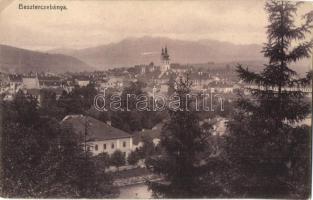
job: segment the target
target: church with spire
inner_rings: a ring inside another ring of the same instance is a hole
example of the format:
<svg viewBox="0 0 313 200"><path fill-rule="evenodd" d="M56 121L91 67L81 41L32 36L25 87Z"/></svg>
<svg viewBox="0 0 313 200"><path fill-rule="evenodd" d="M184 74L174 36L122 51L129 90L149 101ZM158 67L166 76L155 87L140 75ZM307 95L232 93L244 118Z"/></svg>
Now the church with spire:
<svg viewBox="0 0 313 200"><path fill-rule="evenodd" d="M169 56L167 47L165 45L165 48L162 48L161 57L161 64L160 68L162 73L163 73L169 70L170 68L170 56Z"/></svg>

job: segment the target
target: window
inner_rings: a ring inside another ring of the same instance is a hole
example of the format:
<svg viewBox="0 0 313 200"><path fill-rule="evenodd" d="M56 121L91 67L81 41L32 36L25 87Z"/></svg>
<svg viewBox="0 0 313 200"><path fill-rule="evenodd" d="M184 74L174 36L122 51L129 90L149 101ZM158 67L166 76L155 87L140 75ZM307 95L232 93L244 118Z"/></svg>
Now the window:
<svg viewBox="0 0 313 200"><path fill-rule="evenodd" d="M114 143L111 144L111 149L114 149Z"/></svg>
<svg viewBox="0 0 313 200"><path fill-rule="evenodd" d="M96 143L95 147L95 151L98 151L98 145Z"/></svg>
<svg viewBox="0 0 313 200"><path fill-rule="evenodd" d="M126 142L124 140L123 145L123 147L126 147Z"/></svg>
<svg viewBox="0 0 313 200"><path fill-rule="evenodd" d="M106 144L103 144L103 149L106 150Z"/></svg>

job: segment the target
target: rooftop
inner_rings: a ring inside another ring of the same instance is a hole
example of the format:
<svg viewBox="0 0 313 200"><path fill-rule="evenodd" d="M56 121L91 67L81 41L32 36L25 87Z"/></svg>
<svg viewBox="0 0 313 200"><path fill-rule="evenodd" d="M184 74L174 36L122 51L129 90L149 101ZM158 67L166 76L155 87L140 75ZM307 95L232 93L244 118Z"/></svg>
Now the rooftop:
<svg viewBox="0 0 313 200"><path fill-rule="evenodd" d="M9 81L14 82L22 82L22 76L20 75L13 75L15 74L7 76L9 77Z"/></svg>
<svg viewBox="0 0 313 200"><path fill-rule="evenodd" d="M76 134L82 135L85 133L85 129L87 126L87 141L98 141L114 139L127 138L133 137L132 136L124 131L121 130L113 127L92 117L80 115L68 115L62 120L61 124L64 125L70 125L73 129Z"/></svg>
<svg viewBox="0 0 313 200"><path fill-rule="evenodd" d="M142 142L142 138L145 136L148 136L152 138L152 139L156 139L156 138L160 139L161 135L161 132L163 125L164 124L160 123L158 124L154 127L151 129L146 129L142 131L138 132L135 133L133 137L133 144L138 145L141 140Z"/></svg>
<svg viewBox="0 0 313 200"><path fill-rule="evenodd" d="M83 75L77 75L79 76L75 76L74 79L78 81L89 81L90 79L90 77Z"/></svg>

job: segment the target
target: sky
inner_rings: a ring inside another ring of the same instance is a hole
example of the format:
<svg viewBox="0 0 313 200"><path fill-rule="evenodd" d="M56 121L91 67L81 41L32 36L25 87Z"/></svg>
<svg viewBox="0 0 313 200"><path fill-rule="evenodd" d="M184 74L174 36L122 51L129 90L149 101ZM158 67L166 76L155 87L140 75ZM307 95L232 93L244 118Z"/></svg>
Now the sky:
<svg viewBox="0 0 313 200"><path fill-rule="evenodd" d="M81 0L0 0L2 4L0 4L0 44L5 44L29 49L40 50L46 50L58 48L84 48L117 42L129 37L141 37L145 36L160 37L168 37L173 39L194 40L210 39L231 42L237 44L261 44L266 42L266 33L267 17L264 7L265 1L261 0L237 0L175 1L135 1ZM34 4L39 5L65 5L68 9L63 11L55 10L18 10L19 4L30 5ZM306 2L300 10L300 14L305 12L313 8L313 2Z"/></svg>

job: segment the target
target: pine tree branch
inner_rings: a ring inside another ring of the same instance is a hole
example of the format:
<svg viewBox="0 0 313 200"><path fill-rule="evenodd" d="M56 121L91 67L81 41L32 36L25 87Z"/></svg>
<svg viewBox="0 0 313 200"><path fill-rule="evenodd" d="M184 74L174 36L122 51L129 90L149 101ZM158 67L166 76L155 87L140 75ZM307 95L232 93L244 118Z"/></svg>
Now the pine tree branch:
<svg viewBox="0 0 313 200"><path fill-rule="evenodd" d="M305 87L311 84L312 84L313 73L312 69L311 71L307 72L306 77L290 81L290 86Z"/></svg>
<svg viewBox="0 0 313 200"><path fill-rule="evenodd" d="M313 46L313 38L312 40L308 42L304 42L300 44L292 50L291 51L287 56L286 54L286 60L289 62L293 61L294 62L295 62L303 58L307 58L310 57L311 50Z"/></svg>
<svg viewBox="0 0 313 200"><path fill-rule="evenodd" d="M263 77L260 75L256 73L249 71L247 67L245 70L242 66L243 65L238 65L236 71L239 75L240 79L241 79L245 82L250 83L262 84L264 81Z"/></svg>
<svg viewBox="0 0 313 200"><path fill-rule="evenodd" d="M302 17L302 19L306 19L306 23L308 27L308 28L312 28L313 22L313 10L309 12Z"/></svg>

